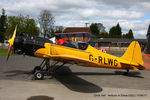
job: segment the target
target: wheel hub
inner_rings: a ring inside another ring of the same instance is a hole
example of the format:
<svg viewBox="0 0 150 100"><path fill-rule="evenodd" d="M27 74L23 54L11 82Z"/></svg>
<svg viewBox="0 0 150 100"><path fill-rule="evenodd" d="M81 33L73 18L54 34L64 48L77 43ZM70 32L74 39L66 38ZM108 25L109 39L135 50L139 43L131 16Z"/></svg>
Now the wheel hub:
<svg viewBox="0 0 150 100"><path fill-rule="evenodd" d="M37 73L37 78L41 78L43 76L39 73Z"/></svg>

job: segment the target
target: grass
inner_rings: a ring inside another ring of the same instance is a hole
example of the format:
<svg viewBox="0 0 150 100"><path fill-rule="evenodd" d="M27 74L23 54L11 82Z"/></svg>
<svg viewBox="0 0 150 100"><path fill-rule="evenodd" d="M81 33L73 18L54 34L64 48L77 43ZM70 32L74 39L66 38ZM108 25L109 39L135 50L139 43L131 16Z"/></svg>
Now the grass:
<svg viewBox="0 0 150 100"><path fill-rule="evenodd" d="M9 49L0 49L0 56L7 56L8 50Z"/></svg>

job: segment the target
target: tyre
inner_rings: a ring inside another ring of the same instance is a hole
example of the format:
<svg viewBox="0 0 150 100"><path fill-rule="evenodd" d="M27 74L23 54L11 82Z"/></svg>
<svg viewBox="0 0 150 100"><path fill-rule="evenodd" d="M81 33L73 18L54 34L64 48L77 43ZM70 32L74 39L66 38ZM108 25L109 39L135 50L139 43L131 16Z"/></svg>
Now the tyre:
<svg viewBox="0 0 150 100"><path fill-rule="evenodd" d="M33 69L32 73L33 75L36 71L40 71L41 69L41 67L39 66L37 66Z"/></svg>
<svg viewBox="0 0 150 100"><path fill-rule="evenodd" d="M40 71L38 71L34 73L34 76L35 80L43 80L44 76L44 73Z"/></svg>

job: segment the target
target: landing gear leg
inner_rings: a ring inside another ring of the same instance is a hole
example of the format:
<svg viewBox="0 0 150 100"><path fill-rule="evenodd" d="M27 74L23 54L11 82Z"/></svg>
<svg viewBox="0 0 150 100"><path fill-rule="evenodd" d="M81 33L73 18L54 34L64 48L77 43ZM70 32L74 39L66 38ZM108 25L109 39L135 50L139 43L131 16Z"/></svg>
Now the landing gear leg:
<svg viewBox="0 0 150 100"><path fill-rule="evenodd" d="M42 66L46 59L44 59L40 65L40 66L33 67L35 68L32 70L32 74L33 74L37 71L40 71L42 68ZM44 66L45 66L45 65L44 64Z"/></svg>
<svg viewBox="0 0 150 100"><path fill-rule="evenodd" d="M37 80L41 80L45 77L43 76L51 76L49 77L53 78L53 76L56 71L57 70L61 68L65 63L60 66L56 67L56 65L58 62L58 61L54 64L52 66L52 62L51 59L48 58L48 59L43 60L43 61L40 66L40 69L39 70L35 70L34 74L34 78ZM44 62L44 66L43 64ZM42 65L43 65L43 66L42 67ZM35 66L35 68L36 68L36 67Z"/></svg>

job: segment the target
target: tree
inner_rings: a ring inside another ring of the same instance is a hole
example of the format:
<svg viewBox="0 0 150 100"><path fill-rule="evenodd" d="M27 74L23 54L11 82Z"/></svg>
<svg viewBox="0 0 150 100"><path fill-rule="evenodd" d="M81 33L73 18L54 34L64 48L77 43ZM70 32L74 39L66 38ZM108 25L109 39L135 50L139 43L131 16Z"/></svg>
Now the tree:
<svg viewBox="0 0 150 100"><path fill-rule="evenodd" d="M103 37L104 33L107 33L105 30L105 28L102 23L92 23L90 26L91 33L96 36L101 37ZM101 33L102 33L102 34L101 35ZM105 35L106 35L107 34L105 34ZM104 37L105 37L105 36L104 35Z"/></svg>
<svg viewBox="0 0 150 100"><path fill-rule="evenodd" d="M105 28L102 23L97 23L98 28L99 32L99 33L106 32L105 29Z"/></svg>
<svg viewBox="0 0 150 100"><path fill-rule="evenodd" d="M126 34L124 34L123 33L122 38L126 38Z"/></svg>
<svg viewBox="0 0 150 100"><path fill-rule="evenodd" d="M38 36L40 32L39 28L38 28L34 19L30 19L29 16L26 16L25 20L24 18L25 23L24 30L25 28L25 33L32 35L34 35Z"/></svg>
<svg viewBox="0 0 150 100"><path fill-rule="evenodd" d="M23 17L25 16L19 15L17 16L9 16L8 19L8 27L6 31L7 37L7 38L11 38L9 37L11 36L13 31L14 31L15 26L17 25L17 33L23 32L27 34L34 35L38 36L39 34L39 28L38 28L34 19L29 18L29 16Z"/></svg>
<svg viewBox="0 0 150 100"><path fill-rule="evenodd" d="M116 27L116 30L117 38L121 38L122 34L122 30L119 24L119 22Z"/></svg>
<svg viewBox="0 0 150 100"><path fill-rule="evenodd" d="M116 28L114 25L109 31L109 37L114 38L115 36L116 30L115 32Z"/></svg>
<svg viewBox="0 0 150 100"><path fill-rule="evenodd" d="M62 26L55 26L55 33L62 33L64 31L64 27Z"/></svg>
<svg viewBox="0 0 150 100"><path fill-rule="evenodd" d="M106 32L102 32L99 34L99 38L109 38L109 34Z"/></svg>
<svg viewBox="0 0 150 100"><path fill-rule="evenodd" d="M39 17L38 18L39 23L41 28L41 33L44 34L44 39L48 34L50 38L51 37L54 35L54 21L55 23L54 17L50 11L48 10L42 10L40 13Z"/></svg>
<svg viewBox="0 0 150 100"><path fill-rule="evenodd" d="M98 23L92 23L90 26L91 33L96 36L100 35L99 34L99 30L97 24Z"/></svg>
<svg viewBox="0 0 150 100"><path fill-rule="evenodd" d="M122 31L120 26L119 23L117 25L112 27L109 32L109 36L112 38L121 38L122 36Z"/></svg>
<svg viewBox="0 0 150 100"><path fill-rule="evenodd" d="M123 38L134 39L133 33L131 29L130 29L128 33L124 34L123 33Z"/></svg>
<svg viewBox="0 0 150 100"><path fill-rule="evenodd" d="M7 26L7 16L5 15L5 11L6 10L2 9L2 15L0 17L0 42L3 42L5 38L5 34Z"/></svg>

